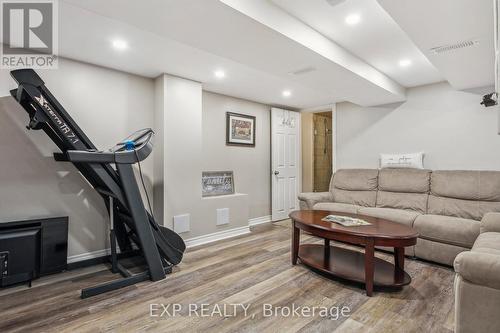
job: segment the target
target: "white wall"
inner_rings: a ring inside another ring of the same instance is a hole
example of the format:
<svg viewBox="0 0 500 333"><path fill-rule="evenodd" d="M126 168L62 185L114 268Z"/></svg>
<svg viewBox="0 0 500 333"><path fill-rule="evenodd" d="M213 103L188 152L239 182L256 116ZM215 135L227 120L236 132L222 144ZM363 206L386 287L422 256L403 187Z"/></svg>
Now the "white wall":
<svg viewBox="0 0 500 333"><path fill-rule="evenodd" d="M199 205L201 197L201 167L200 163L201 147L201 116L202 88L200 83L168 75L163 75L156 79L157 88L163 86L163 99L156 100L161 104L156 106L157 110L156 115L162 114L161 119L156 117L155 128L163 127L164 141L158 148L163 152L163 175L163 224L172 229L172 219L174 215L191 213L193 208Z"/></svg>
<svg viewBox="0 0 500 333"><path fill-rule="evenodd" d="M248 194L249 210L249 218L254 218L271 215L271 181L270 106L254 102L208 92L203 92L203 117L202 121L203 143L202 155L203 159L202 167L204 171L221 171L230 170L234 171L236 192ZM226 112L233 112L256 116L256 147L226 146Z"/></svg>
<svg viewBox="0 0 500 333"><path fill-rule="evenodd" d="M157 148L163 155L163 162L155 161L155 204L157 213L163 212L163 216L156 216L157 220L162 221L165 226L175 229L173 222L174 215L190 214L190 230L181 234L183 238L187 239L225 230L248 226L248 195L244 194L206 198L202 198L201 180L202 172L208 164L216 170L229 170L234 167L232 159L239 159L238 165L249 163L240 175L241 183L251 183L252 179L246 172L260 162L251 160L257 157L245 149L246 159L237 154L226 154L227 150L219 151L219 143L216 139L222 136L222 142L224 146L224 137L225 117L218 117L224 109L224 104L218 104L231 99L221 96L202 92L201 83L169 75L163 75L155 80L157 95L155 110L155 128L158 133L163 133L163 141L158 143ZM230 208L230 224L216 226L216 212L217 208ZM262 199L258 197L257 206ZM236 184L238 192L244 187L240 189Z"/></svg>
<svg viewBox="0 0 500 333"><path fill-rule="evenodd" d="M500 170L500 138L497 134L497 107L485 108L479 104L481 100L481 94L453 90L447 82L408 89L406 103L364 108L350 103L337 103L337 157L337 168L377 168L379 164L379 153L425 152L424 167L431 169L485 169Z"/></svg>
<svg viewBox="0 0 500 333"><path fill-rule="evenodd" d="M32 218L54 216L69 216L69 256L104 249L106 246L108 235L106 224L108 220L106 210L102 199L82 178L72 164L53 161L52 153L59 150L43 131L27 131L25 127L28 121L28 114L10 97L1 97L0 105L0 222ZM112 146L132 132L138 129L153 126L154 91L154 80L60 58L59 69L38 71L47 86L98 148L106 149ZM0 70L0 96L8 95L8 90L16 87L7 70ZM143 169L147 185L151 187L153 175L153 157L143 162Z"/></svg>
<svg viewBox="0 0 500 333"><path fill-rule="evenodd" d="M154 80L155 88L154 124L155 138L155 147L153 157L154 166L153 201L154 216L157 223L164 225L164 208L165 204L164 199L164 181L165 175L164 160L165 150L164 146L165 140L165 120L164 116L165 104L165 75L162 75Z"/></svg>

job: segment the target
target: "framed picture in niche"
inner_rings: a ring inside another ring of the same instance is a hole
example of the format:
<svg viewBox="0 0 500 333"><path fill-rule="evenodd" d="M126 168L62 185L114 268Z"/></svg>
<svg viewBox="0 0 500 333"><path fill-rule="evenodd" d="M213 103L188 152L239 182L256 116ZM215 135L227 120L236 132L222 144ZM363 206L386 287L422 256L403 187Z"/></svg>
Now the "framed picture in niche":
<svg viewBox="0 0 500 333"><path fill-rule="evenodd" d="M202 171L202 197L218 196L234 194L235 191L234 186L234 177L232 171Z"/></svg>
<svg viewBox="0 0 500 333"><path fill-rule="evenodd" d="M247 115L230 112L226 112L226 145L231 145L244 146L255 147L255 137L256 117L254 116Z"/></svg>

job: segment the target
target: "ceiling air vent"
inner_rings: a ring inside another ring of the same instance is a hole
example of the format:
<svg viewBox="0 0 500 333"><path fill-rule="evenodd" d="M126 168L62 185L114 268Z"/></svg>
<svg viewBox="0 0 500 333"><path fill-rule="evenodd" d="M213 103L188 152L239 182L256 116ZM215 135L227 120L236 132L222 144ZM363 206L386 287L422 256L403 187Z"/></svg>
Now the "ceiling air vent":
<svg viewBox="0 0 500 333"><path fill-rule="evenodd" d="M326 2L332 6L335 6L345 1L346 0L326 0Z"/></svg>
<svg viewBox="0 0 500 333"><path fill-rule="evenodd" d="M289 74L294 75L302 75L316 70L316 68L311 66L306 67L302 68L301 68L291 72L289 72Z"/></svg>
<svg viewBox="0 0 500 333"><path fill-rule="evenodd" d="M430 51L436 54L446 53L449 52L454 51L465 48L474 46L478 44L480 42L477 40L465 40L467 41L463 41L453 44L444 45L436 47L430 49Z"/></svg>

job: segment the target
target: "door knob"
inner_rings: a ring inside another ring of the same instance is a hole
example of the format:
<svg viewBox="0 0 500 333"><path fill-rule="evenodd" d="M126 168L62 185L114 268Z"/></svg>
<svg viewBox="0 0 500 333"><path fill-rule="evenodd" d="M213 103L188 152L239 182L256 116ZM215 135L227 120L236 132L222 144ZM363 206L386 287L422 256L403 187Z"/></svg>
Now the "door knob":
<svg viewBox="0 0 500 333"><path fill-rule="evenodd" d="M274 175L279 175L280 172L278 171L274 171Z"/></svg>

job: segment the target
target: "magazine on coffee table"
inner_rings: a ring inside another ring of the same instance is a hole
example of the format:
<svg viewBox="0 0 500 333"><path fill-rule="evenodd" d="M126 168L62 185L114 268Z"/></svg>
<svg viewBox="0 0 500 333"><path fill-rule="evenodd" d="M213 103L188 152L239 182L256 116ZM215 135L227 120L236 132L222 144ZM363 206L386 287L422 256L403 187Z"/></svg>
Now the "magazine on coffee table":
<svg viewBox="0 0 500 333"><path fill-rule="evenodd" d="M346 216L330 215L328 215L321 220L325 221L339 224L346 227L357 226L371 225L372 224L368 222L361 219L354 218Z"/></svg>

